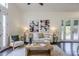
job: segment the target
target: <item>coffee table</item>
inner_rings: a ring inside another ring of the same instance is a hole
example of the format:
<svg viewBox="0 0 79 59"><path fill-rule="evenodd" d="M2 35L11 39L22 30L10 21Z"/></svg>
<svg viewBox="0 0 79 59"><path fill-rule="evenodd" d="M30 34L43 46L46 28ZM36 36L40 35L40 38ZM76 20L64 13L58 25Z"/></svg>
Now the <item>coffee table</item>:
<svg viewBox="0 0 79 59"><path fill-rule="evenodd" d="M49 56L51 56L51 49L54 47L52 45L48 44L29 44L25 46L27 51L27 54L25 55L30 56L34 56L32 55L37 56L46 56L44 55Z"/></svg>

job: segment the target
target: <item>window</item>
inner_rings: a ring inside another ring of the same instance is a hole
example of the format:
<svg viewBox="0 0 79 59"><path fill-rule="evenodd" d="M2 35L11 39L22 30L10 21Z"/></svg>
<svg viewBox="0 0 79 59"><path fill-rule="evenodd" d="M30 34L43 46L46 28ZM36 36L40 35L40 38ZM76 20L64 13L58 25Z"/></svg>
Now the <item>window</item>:
<svg viewBox="0 0 79 59"><path fill-rule="evenodd" d="M61 21L61 39L64 40L78 40L78 31L79 33L78 25L79 27L78 23L79 21L77 20L66 20L64 21L65 20ZM72 37L72 38L71 39L71 37Z"/></svg>
<svg viewBox="0 0 79 59"><path fill-rule="evenodd" d="M77 48L79 45L78 41L77 43L76 44L73 40L79 41L77 40L79 40L79 33L78 35L79 31L79 20L65 20L61 21L61 39L64 40L68 40L66 41L61 44L61 48L64 49L62 50L66 52L64 53L67 53L69 55L75 55L76 57L77 53ZM71 42L72 39L73 42Z"/></svg>
<svg viewBox="0 0 79 59"><path fill-rule="evenodd" d="M66 26L70 26L71 23L70 20L67 20L66 22Z"/></svg>
<svg viewBox="0 0 79 59"><path fill-rule="evenodd" d="M65 32L66 36L65 34L65 40L71 40L71 27L70 26L66 26L65 28Z"/></svg>
<svg viewBox="0 0 79 59"><path fill-rule="evenodd" d="M78 20L74 20L74 26L78 26Z"/></svg>
<svg viewBox="0 0 79 59"><path fill-rule="evenodd" d="M78 40L78 20L74 20L73 31L73 40Z"/></svg>

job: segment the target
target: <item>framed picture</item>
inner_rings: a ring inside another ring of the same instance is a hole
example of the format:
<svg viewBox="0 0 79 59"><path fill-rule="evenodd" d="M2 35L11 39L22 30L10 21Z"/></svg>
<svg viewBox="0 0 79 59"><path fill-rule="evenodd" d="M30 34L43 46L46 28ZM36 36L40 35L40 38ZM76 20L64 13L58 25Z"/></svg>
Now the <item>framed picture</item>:
<svg viewBox="0 0 79 59"><path fill-rule="evenodd" d="M40 31L43 32L48 32L49 30L49 25L50 27L49 22L49 20L40 20Z"/></svg>
<svg viewBox="0 0 79 59"><path fill-rule="evenodd" d="M30 32L39 32L39 21L31 21L29 26L30 28Z"/></svg>
<svg viewBox="0 0 79 59"><path fill-rule="evenodd" d="M30 32L49 32L50 23L49 20L34 20L30 21L29 28L30 26Z"/></svg>

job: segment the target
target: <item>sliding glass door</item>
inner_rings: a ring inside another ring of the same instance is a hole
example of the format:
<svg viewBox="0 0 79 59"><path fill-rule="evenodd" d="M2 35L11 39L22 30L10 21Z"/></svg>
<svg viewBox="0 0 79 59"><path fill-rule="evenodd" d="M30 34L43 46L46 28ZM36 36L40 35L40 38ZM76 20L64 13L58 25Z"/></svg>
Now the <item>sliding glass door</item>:
<svg viewBox="0 0 79 59"><path fill-rule="evenodd" d="M61 40L71 40L71 21L69 20L65 20L67 21L62 20L61 29Z"/></svg>
<svg viewBox="0 0 79 59"><path fill-rule="evenodd" d="M79 41L79 27L78 29L79 25L79 21L77 20L73 20L73 31L72 29L73 36L73 40L78 41ZM78 54L77 49L79 45L79 43L73 43L72 46L73 55L76 55L77 57L77 52Z"/></svg>
<svg viewBox="0 0 79 59"><path fill-rule="evenodd" d="M64 43L65 45L64 44L65 48L64 49L66 54L68 55L72 55L71 47L71 43Z"/></svg>
<svg viewBox="0 0 79 59"><path fill-rule="evenodd" d="M78 52L77 51L78 45L79 47L79 43L73 43L72 46L72 54L75 56L79 55L77 54Z"/></svg>
<svg viewBox="0 0 79 59"><path fill-rule="evenodd" d="M70 20L66 20L65 23L65 27L64 25L65 31L64 29L65 33L65 37L64 35L65 39L65 40L70 41L71 39L71 21ZM67 55L71 55L71 43L66 43L64 44L65 48L64 46L65 49L64 49Z"/></svg>
<svg viewBox="0 0 79 59"><path fill-rule="evenodd" d="M65 54L72 55L77 55L77 48L79 45L78 40L79 42L79 20L61 20L63 21L61 25L61 40L62 40L66 43L62 43L63 45L62 44L63 48L62 46L63 50L67 53ZM77 43L76 44L76 42L77 42Z"/></svg>
<svg viewBox="0 0 79 59"><path fill-rule="evenodd" d="M61 40L78 40L79 36L79 20L66 20L62 22L61 27ZM73 37L73 38L72 39L72 37Z"/></svg>
<svg viewBox="0 0 79 59"><path fill-rule="evenodd" d="M79 21L78 20L74 20L73 25L73 32L72 30L73 36L73 40L78 40L79 30L78 32L79 28L78 30L79 24L78 26Z"/></svg>
<svg viewBox="0 0 79 59"><path fill-rule="evenodd" d="M69 20L65 21L65 40L71 40L71 22L72 21Z"/></svg>

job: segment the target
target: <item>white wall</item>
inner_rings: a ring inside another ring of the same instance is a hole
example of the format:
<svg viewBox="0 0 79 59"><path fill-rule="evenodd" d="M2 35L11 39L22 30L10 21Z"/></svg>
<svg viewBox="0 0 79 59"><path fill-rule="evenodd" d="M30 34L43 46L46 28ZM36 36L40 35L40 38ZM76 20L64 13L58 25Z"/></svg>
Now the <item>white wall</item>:
<svg viewBox="0 0 79 59"><path fill-rule="evenodd" d="M20 34L20 27L21 23L20 25L20 20L23 20L21 18L21 14L20 10L18 10L17 6L16 6L13 4L8 4L8 9L9 7L8 12L8 19L9 17L8 22L9 34L9 35L16 34Z"/></svg>

